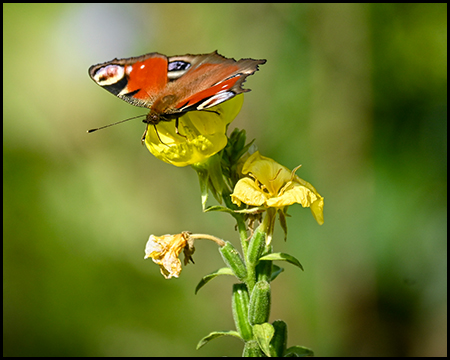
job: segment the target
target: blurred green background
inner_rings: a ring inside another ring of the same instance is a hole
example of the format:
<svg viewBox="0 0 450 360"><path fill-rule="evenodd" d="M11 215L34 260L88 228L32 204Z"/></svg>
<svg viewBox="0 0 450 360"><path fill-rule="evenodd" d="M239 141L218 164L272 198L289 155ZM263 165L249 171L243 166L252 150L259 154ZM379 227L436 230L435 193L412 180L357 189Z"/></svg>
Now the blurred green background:
<svg viewBox="0 0 450 360"><path fill-rule="evenodd" d="M144 261L144 246L150 234L176 233L184 230L212 234L239 244L232 218L222 213L202 214L197 176L191 168L177 168L157 160L139 142L145 126L138 120L87 135L86 130L147 112L111 96L90 80L87 71L92 64L156 51L169 55L218 51L226 57L268 59L244 86L254 91L246 95L243 109L230 128L246 129L249 141L254 138L261 152L290 168L303 164L297 175L312 183L325 198L325 225L317 226L309 210L298 205L290 207L288 242L283 242L281 229L276 229L275 250L290 253L302 262L305 272L284 263L285 271L273 284L271 321L282 318L289 326L289 344L311 347L318 356L445 356L447 352L447 4L316 5L312 4L73 4L52 5L3 4L3 223L3 356L240 356L243 345L234 338L219 338L196 352L196 343L211 331L234 329L231 314L231 277L218 278L194 296L194 287L203 275L223 266L216 244L198 241L193 265L185 267L179 279L165 280L152 260Z"/></svg>

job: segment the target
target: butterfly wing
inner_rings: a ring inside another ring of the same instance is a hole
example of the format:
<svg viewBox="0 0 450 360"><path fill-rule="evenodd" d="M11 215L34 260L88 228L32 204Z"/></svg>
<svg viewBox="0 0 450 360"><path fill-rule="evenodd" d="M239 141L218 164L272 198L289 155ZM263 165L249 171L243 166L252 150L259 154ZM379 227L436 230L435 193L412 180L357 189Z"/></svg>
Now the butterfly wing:
<svg viewBox="0 0 450 360"><path fill-rule="evenodd" d="M158 53L150 53L142 56L123 59L116 59L103 63L91 66L89 69L89 75L97 84L123 100L133 105L137 106L150 108L157 97L166 87L168 80L167 74L168 64L168 60L166 56Z"/></svg>
<svg viewBox="0 0 450 360"><path fill-rule="evenodd" d="M151 53L138 57L123 59L115 59L111 61L91 66L89 70L89 75L96 83L115 95L133 105L150 108L152 113L170 116L189 111L206 109L219 104L249 89L243 89L242 84L247 76L251 75L258 69L258 65L264 64L267 60L242 59L238 61L219 55L217 51L209 54L176 56L168 58L164 55L157 53Z"/></svg>
<svg viewBox="0 0 450 360"><path fill-rule="evenodd" d="M247 76L251 75L258 69L258 65L263 64L267 61L265 60L242 59L238 61L231 58L224 57L216 52L210 54L198 55L190 55L169 57L169 76L170 80L158 99L163 99L167 97L171 98L171 104L162 109L158 109L158 100L154 103L153 107L158 112L165 113L169 113L185 112L193 110L200 110L209 108L219 104L231 98L240 93L250 91L249 89L243 89L242 84L245 80ZM189 64L184 66L182 71L171 73L171 64Z"/></svg>

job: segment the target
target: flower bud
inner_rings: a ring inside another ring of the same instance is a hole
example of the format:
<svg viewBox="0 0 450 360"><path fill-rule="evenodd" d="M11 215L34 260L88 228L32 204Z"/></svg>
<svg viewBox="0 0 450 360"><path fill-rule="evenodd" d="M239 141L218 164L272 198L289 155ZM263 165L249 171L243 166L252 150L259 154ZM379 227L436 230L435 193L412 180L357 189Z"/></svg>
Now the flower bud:
<svg viewBox="0 0 450 360"><path fill-rule="evenodd" d="M270 345L271 350L277 357L281 357L286 349L287 343L287 326L285 322L281 320L276 320L272 323L274 330L274 335L271 340Z"/></svg>
<svg viewBox="0 0 450 360"><path fill-rule="evenodd" d="M261 324L267 322L269 317L270 311L271 293L270 284L266 281L258 281L253 288L252 293L250 298L249 311L249 321L251 325L257 324Z"/></svg>
<svg viewBox="0 0 450 360"><path fill-rule="evenodd" d="M234 284L233 286L232 303L233 315L236 327L236 328L241 336L245 341L252 339L252 328L249 323L248 320L249 295L245 284L239 283L241 284Z"/></svg>
<svg viewBox="0 0 450 360"><path fill-rule="evenodd" d="M237 278L242 281L245 281L247 277L247 270L245 265L239 253L230 242L226 241L224 246L220 247L219 250L225 262L231 269Z"/></svg>
<svg viewBox="0 0 450 360"><path fill-rule="evenodd" d="M256 340L250 340L252 341L247 341L245 344L243 352L242 357L262 357L265 355L264 354L261 350Z"/></svg>
<svg viewBox="0 0 450 360"><path fill-rule="evenodd" d="M247 251L247 261L249 265L255 266L260 258L265 245L265 241L266 235L264 230L261 224L256 230L253 235L249 242L249 245Z"/></svg>

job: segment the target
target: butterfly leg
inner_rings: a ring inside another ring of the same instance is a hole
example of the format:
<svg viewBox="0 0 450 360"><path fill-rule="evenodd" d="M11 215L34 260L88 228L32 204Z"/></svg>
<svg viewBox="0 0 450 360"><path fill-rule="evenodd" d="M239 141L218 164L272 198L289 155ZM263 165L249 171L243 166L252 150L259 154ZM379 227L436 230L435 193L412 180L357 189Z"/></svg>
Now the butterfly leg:
<svg viewBox="0 0 450 360"><path fill-rule="evenodd" d="M219 112L214 110L203 109L199 111L211 112L215 113L220 116L220 113Z"/></svg>
<svg viewBox="0 0 450 360"><path fill-rule="evenodd" d="M168 145L162 141L162 140L157 129L156 124L153 124L156 134L160 142L164 145L168 146L170 145Z"/></svg>
<svg viewBox="0 0 450 360"><path fill-rule="evenodd" d="M141 139L142 146L143 144L144 146L146 136L148 132L148 124ZM159 133L155 124L153 124L156 134L160 142L165 145L168 146L168 145L163 142L160 137Z"/></svg>
<svg viewBox="0 0 450 360"><path fill-rule="evenodd" d="M178 128L179 124L179 118L176 118L175 123L175 130L176 134L177 134L182 137L183 137L187 140L188 140L187 136L184 135L180 133Z"/></svg>
<svg viewBox="0 0 450 360"><path fill-rule="evenodd" d="M145 140L148 130L148 125L146 125L146 127L141 139L141 144L144 145Z"/></svg>

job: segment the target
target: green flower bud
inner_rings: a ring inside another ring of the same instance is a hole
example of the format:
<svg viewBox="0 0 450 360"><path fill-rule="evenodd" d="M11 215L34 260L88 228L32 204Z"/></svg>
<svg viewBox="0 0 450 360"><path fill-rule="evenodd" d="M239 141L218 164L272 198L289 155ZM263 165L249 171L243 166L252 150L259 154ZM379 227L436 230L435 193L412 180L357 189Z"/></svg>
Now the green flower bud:
<svg viewBox="0 0 450 360"><path fill-rule="evenodd" d="M261 256L262 253L265 245L265 240L266 236L265 231L262 230L260 225L254 233L252 237L249 242L249 245L247 251L247 258L248 264L255 266Z"/></svg>
<svg viewBox="0 0 450 360"><path fill-rule="evenodd" d="M246 285L241 283L241 284L233 284L232 305L233 315L236 327L236 328L241 336L245 341L252 339L252 328L249 323L248 320L249 294Z"/></svg>
<svg viewBox="0 0 450 360"><path fill-rule="evenodd" d="M261 324L268 321L269 316L270 312L271 292L270 285L267 281L258 281L253 288L252 293L250 298L249 311L249 321L251 325L257 324Z"/></svg>
<svg viewBox="0 0 450 360"><path fill-rule="evenodd" d="M225 262L230 268L238 279L242 281L245 281L247 277L247 270L243 261L239 253L230 242L226 241L224 246L220 247L219 250Z"/></svg>
<svg viewBox="0 0 450 360"><path fill-rule="evenodd" d="M269 347L271 348L271 352L273 352L277 357L281 357L286 349L287 343L287 326L285 322L281 320L276 320L272 323L274 330L274 335L271 340Z"/></svg>
<svg viewBox="0 0 450 360"><path fill-rule="evenodd" d="M263 357L265 356L263 352L261 350L256 340L246 341L243 352L242 357Z"/></svg>

